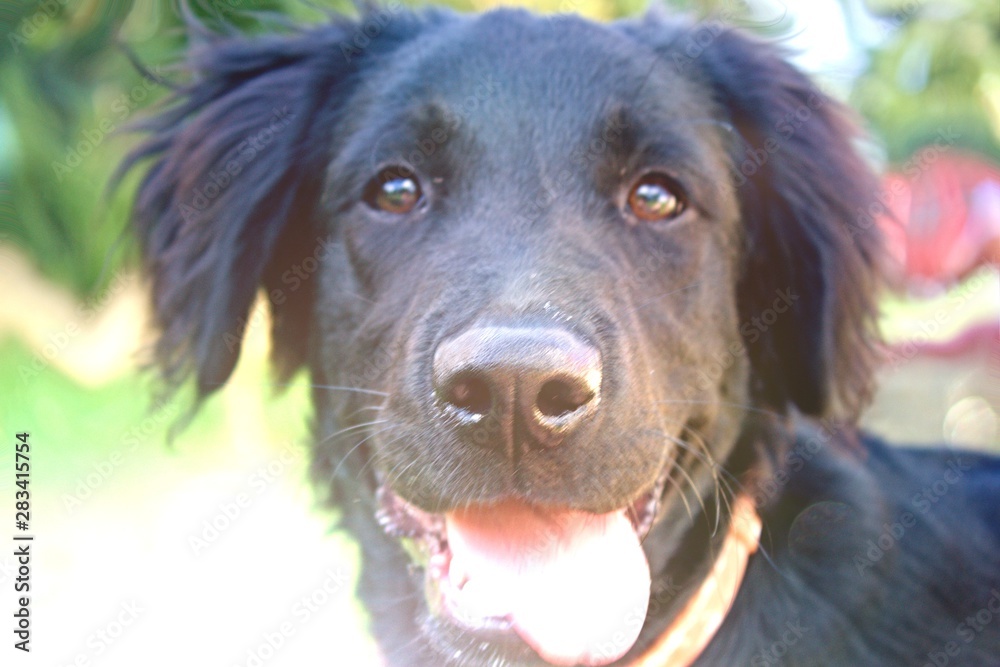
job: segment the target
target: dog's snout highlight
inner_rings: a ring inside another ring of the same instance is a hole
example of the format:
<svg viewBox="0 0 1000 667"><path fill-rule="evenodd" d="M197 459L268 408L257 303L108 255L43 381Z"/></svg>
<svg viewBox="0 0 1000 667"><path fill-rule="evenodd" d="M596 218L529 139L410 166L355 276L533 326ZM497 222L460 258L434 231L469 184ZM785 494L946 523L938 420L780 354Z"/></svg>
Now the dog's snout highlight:
<svg viewBox="0 0 1000 667"><path fill-rule="evenodd" d="M433 361L433 380L438 402L464 416L475 419L490 417L513 428L498 429L489 439L489 445L510 448L509 436L537 445L556 446L577 426L595 412L600 401L602 370L601 354L598 349L567 330L555 327L525 327L479 326L442 341L435 353Z"/></svg>

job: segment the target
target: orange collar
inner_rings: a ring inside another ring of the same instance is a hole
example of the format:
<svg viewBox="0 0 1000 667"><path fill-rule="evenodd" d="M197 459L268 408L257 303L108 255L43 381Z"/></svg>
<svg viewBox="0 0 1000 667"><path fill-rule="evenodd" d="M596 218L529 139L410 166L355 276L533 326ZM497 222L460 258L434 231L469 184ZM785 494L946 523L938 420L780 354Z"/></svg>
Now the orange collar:
<svg viewBox="0 0 1000 667"><path fill-rule="evenodd" d="M642 655L628 667L686 667L693 663L709 643L721 625L731 606L741 585L750 556L757 550L762 524L751 500L743 495L734 500L729 531L711 571L701 586L672 623Z"/></svg>

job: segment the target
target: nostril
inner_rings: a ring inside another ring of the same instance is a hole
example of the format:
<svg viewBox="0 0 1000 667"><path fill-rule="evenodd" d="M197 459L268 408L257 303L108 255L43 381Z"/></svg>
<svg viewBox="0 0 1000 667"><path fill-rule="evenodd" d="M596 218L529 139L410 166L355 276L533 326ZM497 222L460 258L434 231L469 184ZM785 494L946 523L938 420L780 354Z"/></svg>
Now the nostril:
<svg viewBox="0 0 1000 667"><path fill-rule="evenodd" d="M545 383L541 388L536 400L537 407L541 414L547 417L561 417L573 412L593 399L594 393L583 386L561 380L553 380Z"/></svg>
<svg viewBox="0 0 1000 667"><path fill-rule="evenodd" d="M500 449L507 456L522 448L555 447L575 430L588 423L596 425L601 401L602 363L600 350L571 332L558 327L528 326L521 327L477 326L440 340L434 352L430 367L433 408L431 414L445 414L448 426L463 440ZM469 427L481 423L490 429Z"/></svg>
<svg viewBox="0 0 1000 667"><path fill-rule="evenodd" d="M488 384L480 378L473 376L466 376L458 379L451 384L445 395L445 400L453 406L474 414L484 415L490 411L492 403L491 393Z"/></svg>

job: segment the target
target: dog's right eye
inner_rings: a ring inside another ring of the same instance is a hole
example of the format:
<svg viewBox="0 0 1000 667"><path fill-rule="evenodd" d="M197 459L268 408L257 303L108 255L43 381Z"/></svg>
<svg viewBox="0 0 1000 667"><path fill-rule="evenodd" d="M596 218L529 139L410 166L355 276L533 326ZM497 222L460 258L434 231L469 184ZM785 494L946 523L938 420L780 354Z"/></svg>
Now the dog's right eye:
<svg viewBox="0 0 1000 667"><path fill-rule="evenodd" d="M628 206L635 217L642 221L649 222L656 222L673 219L681 215L687 207L686 199L681 188L672 178L657 172L651 172L642 176L632 187L628 194L627 200Z"/></svg>
<svg viewBox="0 0 1000 667"><path fill-rule="evenodd" d="M375 209L398 215L406 214L412 211L422 199L422 191L418 180L410 171L402 167L389 167L379 172L374 178L369 181L365 188L363 199L368 206Z"/></svg>

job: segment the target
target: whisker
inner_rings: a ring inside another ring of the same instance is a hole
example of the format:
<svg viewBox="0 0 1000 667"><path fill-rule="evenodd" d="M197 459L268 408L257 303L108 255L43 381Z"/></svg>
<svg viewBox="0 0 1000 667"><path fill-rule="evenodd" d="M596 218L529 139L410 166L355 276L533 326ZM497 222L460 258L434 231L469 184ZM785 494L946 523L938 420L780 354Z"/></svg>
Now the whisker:
<svg viewBox="0 0 1000 667"><path fill-rule="evenodd" d="M715 522L712 532L713 536L717 531L720 520L720 479L717 472L720 467L714 460L704 443L700 443L705 449L704 455L682 439L672 435L661 425L660 429L655 429L655 433L675 444L693 456L709 469L712 475L713 489L716 501ZM673 468L679 470L695 494L702 511L702 516L708 517L707 508L695 482L685 467L679 463L676 455L671 462L671 471L666 479L671 480ZM682 493L682 499L686 500L686 496Z"/></svg>
<svg viewBox="0 0 1000 667"><path fill-rule="evenodd" d="M688 515L692 522L694 522L694 517L689 503L683 490L672 476L668 474L665 480L670 483L680 496L682 501L686 508ZM675 463L670 464L676 467Z"/></svg>
<svg viewBox="0 0 1000 667"><path fill-rule="evenodd" d="M718 478L720 482L725 485L730 496L735 496L738 491L732 487L735 485L741 490L745 490L743 483L735 476L723 465L715 463L715 465L718 470L726 475L729 479ZM767 563L771 566L773 570L783 578L787 579L787 575L779 569L764 543L763 539L758 541L758 551ZM690 429L692 433L698 436L700 444L703 446L707 455L711 457L709 449L704 439L704 434L699 433L694 429ZM668 436L672 440L681 447L688 448L688 444ZM724 495L729 513L732 514L732 508L731 501ZM764 531L768 530L766 525L761 528Z"/></svg>
<svg viewBox="0 0 1000 667"><path fill-rule="evenodd" d="M423 591L412 591L407 594L389 597L382 597L379 601L392 606L387 606L380 608L377 605L373 607L373 611L382 612L388 611L400 603L423 597Z"/></svg>
<svg viewBox="0 0 1000 667"><path fill-rule="evenodd" d="M640 304L636 306L637 310L642 309L660 299L668 296L697 286L701 284L700 280L664 293L662 293L654 296L647 299Z"/></svg>
<svg viewBox="0 0 1000 667"><path fill-rule="evenodd" d="M712 468L715 474L722 473L729 479L724 480L720 478L720 482L727 484L727 488L731 493L735 491L732 484L737 485L742 491L744 488L742 482L726 468L726 466L720 463L712 456L710 447L708 447L706 440L706 435L694 428L689 426L687 430L696 438L696 442L704 453L705 459Z"/></svg>
<svg viewBox="0 0 1000 667"><path fill-rule="evenodd" d="M674 399L666 399L655 402L657 404L681 404L704 405L724 405L739 408L748 412L752 412L783 419L785 416L773 410L736 402L717 400Z"/></svg>
<svg viewBox="0 0 1000 667"><path fill-rule="evenodd" d="M371 456L358 471L358 477L360 477L365 471L368 466L376 463L376 456ZM403 434L383 444L385 446L389 446L406 436L405 431ZM381 431L378 433L383 433L400 428L399 426L394 426L393 428ZM391 470L386 473L386 480L388 481L391 474Z"/></svg>
<svg viewBox="0 0 1000 667"><path fill-rule="evenodd" d="M398 464L386 472L386 479L390 487L394 486L399 480L403 474L417 463L416 458L404 464ZM395 442L401 438L397 438L391 442Z"/></svg>
<svg viewBox="0 0 1000 667"><path fill-rule="evenodd" d="M417 646L423 639L422 633L417 633L410 640L399 646L394 649L386 655L386 664L397 664L397 659L401 654L404 658L401 664L413 662L413 656L410 651L413 646ZM405 600L413 596L409 596L401 599Z"/></svg>
<svg viewBox="0 0 1000 667"><path fill-rule="evenodd" d="M693 479L687 471L684 466L680 465L675 459L673 463L673 467L679 470L686 480L694 493L702 511L702 515L707 515L707 509L704 504L704 502Z"/></svg>
<svg viewBox="0 0 1000 667"><path fill-rule="evenodd" d="M324 444L346 433L362 428L379 425L388 422L388 419L380 419L350 426L339 430L323 438L314 444L317 446Z"/></svg>
<svg viewBox="0 0 1000 667"><path fill-rule="evenodd" d="M705 456L710 460L714 470L724 475L726 479L719 478L720 482L726 484L726 489L730 494L735 497L737 489L744 491L746 490L741 480L735 475L724 465L715 460L707 443L705 434L692 427L688 426L688 431L696 438L696 442L704 452Z"/></svg>
<svg viewBox="0 0 1000 667"><path fill-rule="evenodd" d="M385 405L375 404L363 406L345 416L344 419L346 421L352 417L362 412L370 410L381 411L385 409Z"/></svg>
<svg viewBox="0 0 1000 667"><path fill-rule="evenodd" d="M732 508L730 496L735 495L733 482L742 488L742 483L711 456L711 451L706 442L703 435L693 429L689 428L689 432L696 438L696 442L704 452L703 454L682 439L667 435L670 440L701 460L709 468L713 475L716 511L712 535L716 534L721 520L721 513L724 506L731 514ZM728 476L732 481L719 476L720 472ZM726 493L720 493L723 489Z"/></svg>
<svg viewBox="0 0 1000 667"><path fill-rule="evenodd" d="M374 305L376 302L373 300L351 291L341 290L341 293L348 296L356 298L370 304Z"/></svg>
<svg viewBox="0 0 1000 667"><path fill-rule="evenodd" d="M317 389L347 391L384 397L390 397L388 393L361 387L357 387L334 385L330 385L311 383L307 383L306 386ZM264 384L268 386L285 388L297 385L297 381L282 382L272 381L265 381ZM220 387L233 384L232 379L225 382L220 382L208 383L209 386Z"/></svg>
<svg viewBox="0 0 1000 667"><path fill-rule="evenodd" d="M718 471L718 466L711 454L711 450L708 446L704 435L693 428L689 427L688 432L695 443L704 451L706 456L712 461L711 470L713 476L715 497L715 518L712 535L717 534L721 519L723 501L728 512L732 515L732 505L729 496L722 492L722 481L719 476ZM727 483L726 490L731 494L732 488Z"/></svg>
<svg viewBox="0 0 1000 667"><path fill-rule="evenodd" d="M671 435L665 432L661 431L661 435L698 458L702 463L716 474L716 468L725 468L715 461L707 451L705 455L693 448L684 440Z"/></svg>
<svg viewBox="0 0 1000 667"><path fill-rule="evenodd" d="M392 426L374 431L354 445L349 451L344 454L330 475L330 479L334 480L342 465L347 461L348 457L370 439L381 433L390 432L395 427ZM389 420L382 420L381 424L385 422ZM362 467L362 471L367 463L367 462Z"/></svg>
<svg viewBox="0 0 1000 667"><path fill-rule="evenodd" d="M388 393L375 390L358 387L343 386L335 385L328 385L309 383L310 388L329 390L351 391L366 394L386 397L390 397Z"/></svg>
<svg viewBox="0 0 1000 667"><path fill-rule="evenodd" d="M682 438L667 436L670 440L683 449L703 462L712 474L714 498L715 502L715 519L712 531L713 537L717 532L721 516L720 491L721 486L715 461L711 455L709 448L706 446L702 438L698 438L698 443L705 453L701 454L696 447L692 447ZM699 435L689 427L685 430L695 437Z"/></svg>

